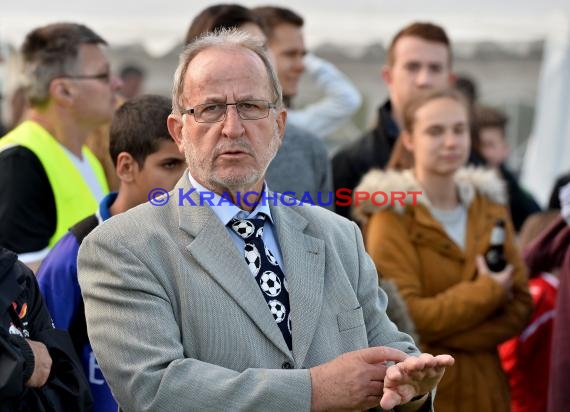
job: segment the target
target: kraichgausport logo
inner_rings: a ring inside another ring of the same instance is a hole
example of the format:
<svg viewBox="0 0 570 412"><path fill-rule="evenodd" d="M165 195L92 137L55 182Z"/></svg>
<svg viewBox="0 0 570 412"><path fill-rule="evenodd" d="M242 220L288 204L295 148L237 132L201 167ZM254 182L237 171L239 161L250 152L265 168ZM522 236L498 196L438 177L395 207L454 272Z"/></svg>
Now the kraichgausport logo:
<svg viewBox="0 0 570 412"><path fill-rule="evenodd" d="M219 195L210 191L197 191L194 187L186 191L182 188L178 188L176 197L178 206L217 206L230 205L254 207L258 204L276 206L286 206L290 207L308 205L315 205L325 207L333 205L340 206L357 206L362 203L368 201L377 206L383 206L387 205L394 206L398 205L405 206L405 199L411 195L411 206L417 205L417 197L422 195L423 191L378 191L374 192L356 191L346 188L340 188L335 191L319 192L315 194L304 192L299 195L291 191L280 193L257 192L253 191L243 192L236 192L235 202L227 191ZM165 206L170 200L170 193L163 188L153 188L148 195L148 201L155 206Z"/></svg>

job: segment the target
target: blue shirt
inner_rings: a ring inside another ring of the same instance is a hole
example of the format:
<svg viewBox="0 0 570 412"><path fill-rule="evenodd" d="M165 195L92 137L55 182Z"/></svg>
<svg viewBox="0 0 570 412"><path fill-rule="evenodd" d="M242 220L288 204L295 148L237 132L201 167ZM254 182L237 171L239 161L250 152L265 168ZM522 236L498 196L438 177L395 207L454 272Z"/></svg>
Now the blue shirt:
<svg viewBox="0 0 570 412"><path fill-rule="evenodd" d="M77 258L79 247L78 240L72 232L68 232L56 244L43 261L38 271L37 276L39 287L56 328L69 330L76 320L76 316L83 315L81 292L77 277ZM79 356L90 386L94 401L93 412L116 412L119 408L105 380L93 353L91 344L87 341L81 350ZM96 216L100 224L111 216L109 209L117 197L117 193L110 193L101 200Z"/></svg>
<svg viewBox="0 0 570 412"><path fill-rule="evenodd" d="M265 222L262 237L265 244L276 259L286 277L286 271L284 266L281 252L275 232L274 224L268 202L259 202L255 208L250 212L245 211L234 204L222 200L221 196L207 189L195 180L189 172L188 175L191 185L195 188L198 193L213 193L211 209L221 222L226 228L240 254L243 255L244 249L244 240L237 235L227 224L234 218L240 219L253 218L262 213L268 217ZM268 195L267 185L264 184L263 192Z"/></svg>

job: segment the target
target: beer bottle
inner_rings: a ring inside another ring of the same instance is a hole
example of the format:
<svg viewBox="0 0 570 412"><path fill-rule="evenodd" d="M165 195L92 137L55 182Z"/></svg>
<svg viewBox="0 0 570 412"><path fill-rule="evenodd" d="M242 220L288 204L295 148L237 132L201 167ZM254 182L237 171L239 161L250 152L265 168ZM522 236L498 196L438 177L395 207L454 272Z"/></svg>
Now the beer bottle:
<svg viewBox="0 0 570 412"><path fill-rule="evenodd" d="M490 271L495 272L501 272L507 266L507 262L504 253L505 231L505 223L503 219L498 219L495 224L491 233L490 245L484 255L486 263Z"/></svg>

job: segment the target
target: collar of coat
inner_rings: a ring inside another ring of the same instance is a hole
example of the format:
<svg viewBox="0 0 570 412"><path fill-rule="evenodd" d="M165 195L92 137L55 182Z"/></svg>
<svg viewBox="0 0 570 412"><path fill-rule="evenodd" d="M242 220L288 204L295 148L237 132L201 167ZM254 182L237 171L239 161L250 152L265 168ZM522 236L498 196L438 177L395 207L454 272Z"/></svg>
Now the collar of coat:
<svg viewBox="0 0 570 412"><path fill-rule="evenodd" d="M380 170L376 169L369 172L365 175L354 192L369 192L371 196L375 192L384 192L388 197L388 201L381 205L383 197L378 197L375 204L369 199L359 202L359 206L354 206L352 213L354 218L362 224L366 224L371 215L381 210L391 209L400 214L404 213L406 207L414 205L414 197L418 203L430 208L431 204L427 196L423 194L414 196L407 193L411 191L422 191L421 187L415 178L412 170L397 171L393 170ZM492 201L503 205L507 205L507 194L505 184L494 170L480 167L466 167L459 170L454 177L460 202L468 208L477 193L488 198ZM391 202L391 194L396 192L405 192L406 196L403 200L403 205L398 201Z"/></svg>

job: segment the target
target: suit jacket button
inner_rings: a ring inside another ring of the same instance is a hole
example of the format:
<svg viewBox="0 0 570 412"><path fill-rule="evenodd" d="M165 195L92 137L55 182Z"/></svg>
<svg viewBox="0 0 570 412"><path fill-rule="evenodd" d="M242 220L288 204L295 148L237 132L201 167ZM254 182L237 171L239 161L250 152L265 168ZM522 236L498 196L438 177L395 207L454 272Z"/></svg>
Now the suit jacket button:
<svg viewBox="0 0 570 412"><path fill-rule="evenodd" d="M287 362L283 362L281 366L282 369L292 369L293 367L293 365L289 362L285 361Z"/></svg>

